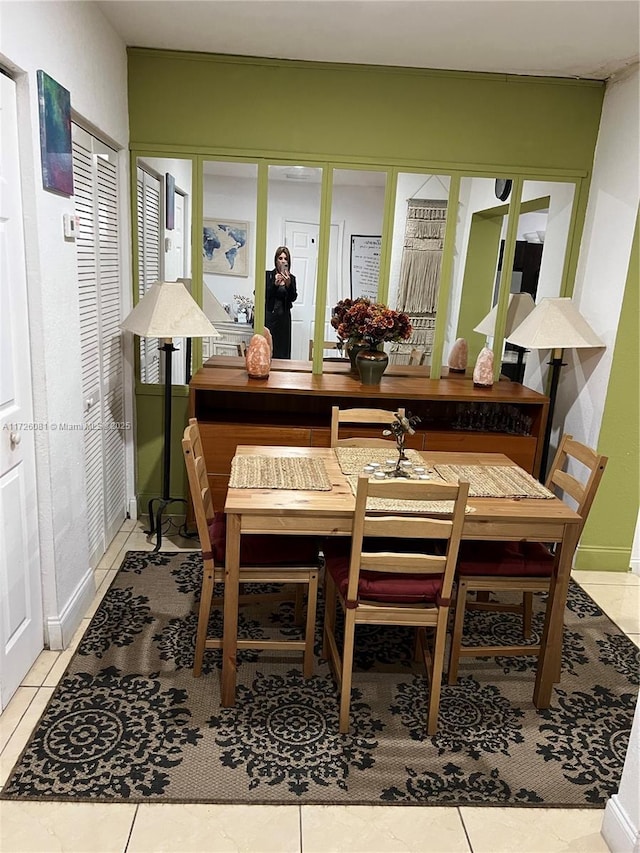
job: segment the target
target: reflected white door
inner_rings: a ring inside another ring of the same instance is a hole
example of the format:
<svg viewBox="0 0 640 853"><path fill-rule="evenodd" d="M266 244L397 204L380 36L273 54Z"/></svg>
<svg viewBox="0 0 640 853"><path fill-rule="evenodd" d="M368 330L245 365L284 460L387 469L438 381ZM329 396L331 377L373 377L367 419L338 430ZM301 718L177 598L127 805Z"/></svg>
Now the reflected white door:
<svg viewBox="0 0 640 853"><path fill-rule="evenodd" d="M15 83L0 73L0 710L6 705L43 647L43 624L38 532L35 469L35 432L33 418L28 313L16 111Z"/></svg>
<svg viewBox="0 0 640 853"><path fill-rule="evenodd" d="M292 259L292 271L296 277L298 298L292 307L292 342L291 357L295 360L304 360L308 358L309 340L313 338L314 320L315 315L319 224L291 221L286 221L285 226L285 244L289 249ZM331 284L336 280L339 264L340 244L339 237L340 227L333 223L330 228L330 243L328 279L329 283L328 308L329 313L334 302L330 302L335 286Z"/></svg>

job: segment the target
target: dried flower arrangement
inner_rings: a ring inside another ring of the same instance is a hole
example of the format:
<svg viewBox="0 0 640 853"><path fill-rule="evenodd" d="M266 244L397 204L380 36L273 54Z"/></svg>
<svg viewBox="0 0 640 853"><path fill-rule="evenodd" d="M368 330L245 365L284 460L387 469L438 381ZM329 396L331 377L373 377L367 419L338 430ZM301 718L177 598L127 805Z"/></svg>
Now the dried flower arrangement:
<svg viewBox="0 0 640 853"><path fill-rule="evenodd" d="M340 341L353 341L358 340L366 342L372 348L388 341L399 341L408 339L413 331L408 315L394 310L381 303L373 303L368 299L363 297L355 300L347 299L339 301L332 311L331 325L336 329Z"/></svg>

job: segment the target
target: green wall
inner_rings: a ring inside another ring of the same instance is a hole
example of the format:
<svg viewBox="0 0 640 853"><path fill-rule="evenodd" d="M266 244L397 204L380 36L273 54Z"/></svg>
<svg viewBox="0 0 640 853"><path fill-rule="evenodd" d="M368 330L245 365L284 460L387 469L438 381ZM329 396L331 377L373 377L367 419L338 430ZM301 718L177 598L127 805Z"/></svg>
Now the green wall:
<svg viewBox="0 0 640 853"><path fill-rule="evenodd" d="M158 155L274 158L425 169L435 171L571 179L590 179L605 85L595 82L394 68L287 61L130 48L128 52L130 147ZM161 486L162 424L160 388L137 388L138 491L142 501L159 493ZM172 491L176 492L184 482L179 464L181 448L177 439L187 412L176 388ZM194 186L194 202L197 206L198 189Z"/></svg>
<svg viewBox="0 0 640 853"><path fill-rule="evenodd" d="M590 172L605 85L594 82L350 65L340 65L157 51L131 47L129 51L129 92L131 146L167 146L196 153L216 152L236 156L264 153L375 162L386 164L419 163L423 165L474 169L482 165L547 172L556 168L564 173Z"/></svg>
<svg viewBox="0 0 640 853"><path fill-rule="evenodd" d="M640 392L638 374L640 359L638 332L640 277L640 225L637 221L616 341L603 418L598 443L598 452L607 455L609 459L588 521L585 527L576 559L576 568L583 569L629 571L631 550L640 501Z"/></svg>

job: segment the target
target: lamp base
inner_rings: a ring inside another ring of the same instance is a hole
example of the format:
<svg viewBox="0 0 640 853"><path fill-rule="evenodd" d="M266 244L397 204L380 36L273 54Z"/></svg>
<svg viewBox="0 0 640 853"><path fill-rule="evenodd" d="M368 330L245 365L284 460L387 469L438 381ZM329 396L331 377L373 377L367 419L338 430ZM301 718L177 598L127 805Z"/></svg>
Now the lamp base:
<svg viewBox="0 0 640 853"><path fill-rule="evenodd" d="M162 542L162 518L165 508L172 503L182 503L186 505L187 501L184 498L171 497L167 498L153 498L148 502L149 530L144 531L148 535L152 535L156 534L156 543L153 550L155 552L159 552ZM158 505L154 516L154 505L157 501Z"/></svg>

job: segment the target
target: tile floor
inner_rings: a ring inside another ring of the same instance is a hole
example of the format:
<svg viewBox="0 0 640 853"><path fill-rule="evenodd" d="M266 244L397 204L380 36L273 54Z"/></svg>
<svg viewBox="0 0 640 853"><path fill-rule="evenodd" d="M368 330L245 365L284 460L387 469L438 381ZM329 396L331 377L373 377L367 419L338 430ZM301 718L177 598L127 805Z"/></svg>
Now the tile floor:
<svg viewBox="0 0 640 853"><path fill-rule="evenodd" d="M389 853L393 851L430 853L551 853L558 850L579 853L605 853L608 849L599 832L603 814L602 810L451 807L412 808L351 806L233 806L154 804L149 805L17 802L0 802L0 850L6 853L220 853L230 851L289 853ZM96 596L75 636L71 647L63 652L43 651L0 718L0 786L4 783L98 605L128 550L151 549L139 523L126 521L96 570ZM620 627L640 646L640 575L576 571L574 577ZM163 550L193 549L193 542L176 536L163 540Z"/></svg>

